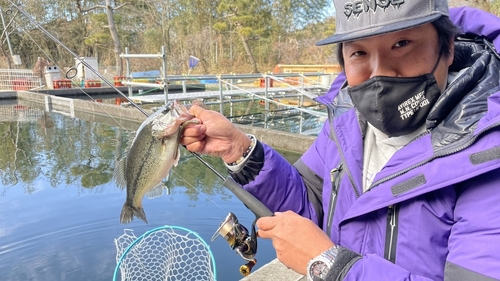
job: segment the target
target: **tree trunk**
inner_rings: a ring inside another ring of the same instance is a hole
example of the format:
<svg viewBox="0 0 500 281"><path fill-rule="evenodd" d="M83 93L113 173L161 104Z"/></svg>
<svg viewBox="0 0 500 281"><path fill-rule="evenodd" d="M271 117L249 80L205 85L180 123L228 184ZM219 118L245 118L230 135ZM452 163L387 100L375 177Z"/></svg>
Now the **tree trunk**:
<svg viewBox="0 0 500 281"><path fill-rule="evenodd" d="M240 35L240 37L244 46L246 52L249 58L253 68L253 72L255 73L259 73L259 70L258 70L256 61L248 43L248 41L245 37L244 35Z"/></svg>
<svg viewBox="0 0 500 281"><path fill-rule="evenodd" d="M7 54L4 48L3 47L3 43L0 43L0 48L4 57L7 59L8 65L8 69L12 69L12 67L11 56ZM10 81L10 78L9 79Z"/></svg>
<svg viewBox="0 0 500 281"><path fill-rule="evenodd" d="M122 54L122 49L118 34L114 20L113 13L113 9L111 5L111 0L106 0L106 11L108 22L108 24L112 39L114 43L114 49L117 72L118 77L123 75L123 63L120 57L121 52Z"/></svg>

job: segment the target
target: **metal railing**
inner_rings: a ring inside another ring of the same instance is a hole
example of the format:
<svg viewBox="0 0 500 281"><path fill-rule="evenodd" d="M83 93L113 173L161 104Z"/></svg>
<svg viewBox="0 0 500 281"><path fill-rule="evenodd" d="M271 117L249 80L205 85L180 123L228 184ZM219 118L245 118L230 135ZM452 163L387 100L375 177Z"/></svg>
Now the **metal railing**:
<svg viewBox="0 0 500 281"><path fill-rule="evenodd" d="M126 59L126 80L120 83L128 87L129 97L133 96L131 87L136 86L160 89L164 91L164 97L165 105L168 101L168 85L172 82L180 81L182 84L182 91L185 95L187 91L186 82L195 80L202 81L212 81L217 83L221 102L220 109L222 112L222 102L224 99L225 91L237 89L246 92L242 88L237 86L237 81L252 79L259 81L259 85L263 90L263 98L266 103L266 110L268 106L270 88L274 85L278 84L288 87L302 95L311 98L315 98L306 91L305 88L315 87L328 89L335 75L331 73L314 72L310 73L286 73L270 74L266 73L248 74L195 75L167 75L167 63L165 47L162 47L161 52L157 54L129 54L128 48L125 48L125 53L119 56ZM162 63L161 76L157 78L153 83L142 81L135 81L131 75L130 62L130 58L146 58L161 59Z"/></svg>

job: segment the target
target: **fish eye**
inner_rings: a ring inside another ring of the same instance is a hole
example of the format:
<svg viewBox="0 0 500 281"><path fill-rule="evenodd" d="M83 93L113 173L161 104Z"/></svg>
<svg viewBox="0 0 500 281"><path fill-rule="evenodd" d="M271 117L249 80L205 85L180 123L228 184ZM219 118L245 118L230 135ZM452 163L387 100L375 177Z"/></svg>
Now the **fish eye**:
<svg viewBox="0 0 500 281"><path fill-rule="evenodd" d="M173 107L171 102L170 101L167 105L162 108L162 113L165 114L171 111L174 107Z"/></svg>

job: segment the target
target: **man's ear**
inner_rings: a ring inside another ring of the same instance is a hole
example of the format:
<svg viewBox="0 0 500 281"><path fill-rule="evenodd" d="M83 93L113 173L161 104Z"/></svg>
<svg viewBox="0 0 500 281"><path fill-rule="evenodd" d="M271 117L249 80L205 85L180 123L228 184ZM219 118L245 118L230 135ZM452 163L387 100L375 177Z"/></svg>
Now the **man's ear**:
<svg viewBox="0 0 500 281"><path fill-rule="evenodd" d="M446 60L448 67L453 63L454 57L454 47L455 47L454 43L454 39L453 38L450 40L449 49L449 55L446 59Z"/></svg>

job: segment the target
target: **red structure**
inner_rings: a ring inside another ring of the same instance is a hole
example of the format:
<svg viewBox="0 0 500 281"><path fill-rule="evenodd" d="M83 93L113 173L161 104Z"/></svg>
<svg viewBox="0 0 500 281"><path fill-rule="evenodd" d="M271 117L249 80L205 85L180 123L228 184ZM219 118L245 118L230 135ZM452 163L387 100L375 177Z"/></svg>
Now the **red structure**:
<svg viewBox="0 0 500 281"><path fill-rule="evenodd" d="M114 86L124 86L122 82L123 81L127 80L126 79L126 77L124 76L115 76L114 79Z"/></svg>
<svg viewBox="0 0 500 281"><path fill-rule="evenodd" d="M12 81L12 86L13 90L17 91L24 90L28 90L32 88L36 87L35 82L29 79L16 79Z"/></svg>
<svg viewBox="0 0 500 281"><path fill-rule="evenodd" d="M53 88L56 89L63 89L72 88L72 84L71 80L64 79L62 80L53 80Z"/></svg>
<svg viewBox="0 0 500 281"><path fill-rule="evenodd" d="M85 86L86 88L97 87L101 87L101 81L99 80L86 80L85 82Z"/></svg>

